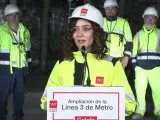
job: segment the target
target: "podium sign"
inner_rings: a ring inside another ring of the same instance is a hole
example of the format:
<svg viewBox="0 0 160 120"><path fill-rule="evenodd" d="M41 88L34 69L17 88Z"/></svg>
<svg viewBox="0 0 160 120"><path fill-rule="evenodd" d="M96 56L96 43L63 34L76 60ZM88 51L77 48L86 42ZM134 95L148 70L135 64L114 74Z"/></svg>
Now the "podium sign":
<svg viewBox="0 0 160 120"><path fill-rule="evenodd" d="M125 97L124 92L124 88L122 87L53 87L48 89L47 95L48 99L47 104L47 120L125 120L125 106L124 101Z"/></svg>

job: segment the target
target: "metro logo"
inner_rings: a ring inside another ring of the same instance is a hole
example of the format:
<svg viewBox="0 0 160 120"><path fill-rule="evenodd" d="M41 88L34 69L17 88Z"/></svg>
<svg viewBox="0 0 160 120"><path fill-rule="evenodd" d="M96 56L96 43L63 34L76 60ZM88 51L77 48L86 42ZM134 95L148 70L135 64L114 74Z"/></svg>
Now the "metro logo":
<svg viewBox="0 0 160 120"><path fill-rule="evenodd" d="M96 84L103 84L104 82L104 77L98 76L96 78Z"/></svg>
<svg viewBox="0 0 160 120"><path fill-rule="evenodd" d="M75 120L97 120L97 116L75 116Z"/></svg>
<svg viewBox="0 0 160 120"><path fill-rule="evenodd" d="M49 107L50 108L57 108L57 100L50 100Z"/></svg>
<svg viewBox="0 0 160 120"><path fill-rule="evenodd" d="M81 10L81 14L87 14L88 10L89 9L83 8Z"/></svg>

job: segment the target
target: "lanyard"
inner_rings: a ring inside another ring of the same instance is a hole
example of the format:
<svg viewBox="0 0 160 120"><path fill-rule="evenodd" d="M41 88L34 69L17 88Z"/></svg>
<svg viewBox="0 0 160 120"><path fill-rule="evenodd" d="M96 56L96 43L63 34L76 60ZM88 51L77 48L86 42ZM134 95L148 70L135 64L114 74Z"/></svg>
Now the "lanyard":
<svg viewBox="0 0 160 120"><path fill-rule="evenodd" d="M20 31L18 30L19 33L18 34L19 34L19 40L15 36L12 30L11 30L11 34L12 34L12 43L13 45L17 45L18 48L18 47L21 53L23 53L23 50L22 49L24 48L22 47L24 44L23 44L20 36ZM13 40L15 40L13 41ZM15 41L15 42L14 42Z"/></svg>
<svg viewBox="0 0 160 120"><path fill-rule="evenodd" d="M13 37L12 42L14 44L23 44L21 42L20 31L18 30L17 32L18 36L18 40L16 37L13 31L11 29L12 39ZM14 43L15 40L16 43ZM13 42L13 40L14 40L14 41Z"/></svg>
<svg viewBox="0 0 160 120"><path fill-rule="evenodd" d="M114 26L113 25L113 30L112 27L112 22L111 20L110 30L107 23L107 25L108 33L112 33L112 32L114 29L117 23L117 19L116 22ZM112 30L111 31L111 29L112 29Z"/></svg>

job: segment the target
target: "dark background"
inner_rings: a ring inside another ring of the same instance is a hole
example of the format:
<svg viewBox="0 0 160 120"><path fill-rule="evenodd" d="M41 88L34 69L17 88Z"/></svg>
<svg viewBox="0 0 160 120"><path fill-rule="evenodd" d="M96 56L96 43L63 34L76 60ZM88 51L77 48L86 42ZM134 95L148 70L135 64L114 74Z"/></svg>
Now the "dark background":
<svg viewBox="0 0 160 120"><path fill-rule="evenodd" d="M21 20L27 27L30 31L31 35L32 53L32 69L31 67L32 72L38 71L41 72L50 72L55 62L59 57L60 53L60 49L61 43L62 32L64 29L64 25L68 23L68 19L69 15L73 10L69 10L69 4L68 0L0 0L0 12L2 12L6 4L11 3L9 2L15 3L19 6L22 12ZM160 6L160 3L159 5L160 0L118 0L119 6L119 16L126 18L129 21L133 35L142 27L143 23L142 15L145 8L149 6L155 6L158 10ZM85 4L83 3L85 2L90 2L102 12L105 17L103 5L104 1L105 0L73 0L71 3L71 7L74 8L79 5ZM158 20L158 27L160 26L160 22Z"/></svg>
<svg viewBox="0 0 160 120"><path fill-rule="evenodd" d="M3 23L2 14L3 16L3 10L8 3L16 3L19 7L22 13L21 16L21 21L29 30L31 34L32 56L32 64L29 69L29 75L25 85L26 87L26 100L25 104L26 120L30 120L34 119L45 120L46 116L45 117L46 113L42 112L39 106L40 102L40 98L42 94L51 71L54 66L55 62L59 59L60 55L61 43L61 37L63 36L62 31L64 30L65 26L68 22L69 13L73 12L69 8L69 2L66 0L0 0L0 23ZM119 16L126 18L129 22L133 35L134 36L137 31L141 29L143 22L142 15L146 7L151 6L155 6L159 12L160 8L160 0L118 0L119 6ZM71 7L75 8L77 6L84 4L84 2L90 2L102 12L105 17L104 10L103 6L104 0L73 0L71 3ZM147 92L146 98L147 102L147 111L145 120L155 120L152 110L153 110L153 105L150 87L148 87ZM134 92L134 72L131 65L128 65L127 75L129 79L129 82ZM12 103L9 99L9 112L12 108ZM160 27L160 21L158 20L157 26ZM9 115L11 116L11 111Z"/></svg>

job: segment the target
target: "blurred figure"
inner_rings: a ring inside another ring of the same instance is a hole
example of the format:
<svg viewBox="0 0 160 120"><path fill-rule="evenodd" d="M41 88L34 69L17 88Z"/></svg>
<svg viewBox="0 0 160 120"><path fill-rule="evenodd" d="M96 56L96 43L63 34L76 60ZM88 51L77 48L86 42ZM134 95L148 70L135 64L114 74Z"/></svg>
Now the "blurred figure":
<svg viewBox="0 0 160 120"><path fill-rule="evenodd" d="M15 5L14 4L10 4L5 7L4 12L6 22L4 24L0 25L0 120L6 120L7 118L7 104L8 98L11 92L13 93L13 120L23 120L24 115L23 111L24 97L24 80L27 74L28 62L31 62L30 53L30 34L27 28L20 23L20 12L19 8Z"/></svg>
<svg viewBox="0 0 160 120"><path fill-rule="evenodd" d="M107 53L106 54L112 57L113 57L112 63L116 63L116 61L120 60L124 68L126 67L131 56L132 47L133 47L132 39L132 35L128 21L122 18L118 17L118 4L116 0L105 0L104 5L104 6L106 17L104 17L104 23L103 28L104 26L104 30L107 34L106 35L106 42L108 49Z"/></svg>
<svg viewBox="0 0 160 120"><path fill-rule="evenodd" d="M4 11L0 10L0 24L3 24L4 23L3 12Z"/></svg>
<svg viewBox="0 0 160 120"><path fill-rule="evenodd" d="M154 7L148 7L144 12L143 16L144 22L143 28L139 31L138 31L134 37L133 44L133 51L132 55L133 59L132 58L133 65L135 69L135 86L137 98L137 106L135 114L131 118L135 120L142 119L145 113L146 109L146 103L145 99L146 91L148 84L148 82L151 87L153 100L155 108L154 110L154 114L156 115L158 120L160 120L160 89L159 85L160 73L160 30L156 27L156 23L159 17L157 11Z"/></svg>

